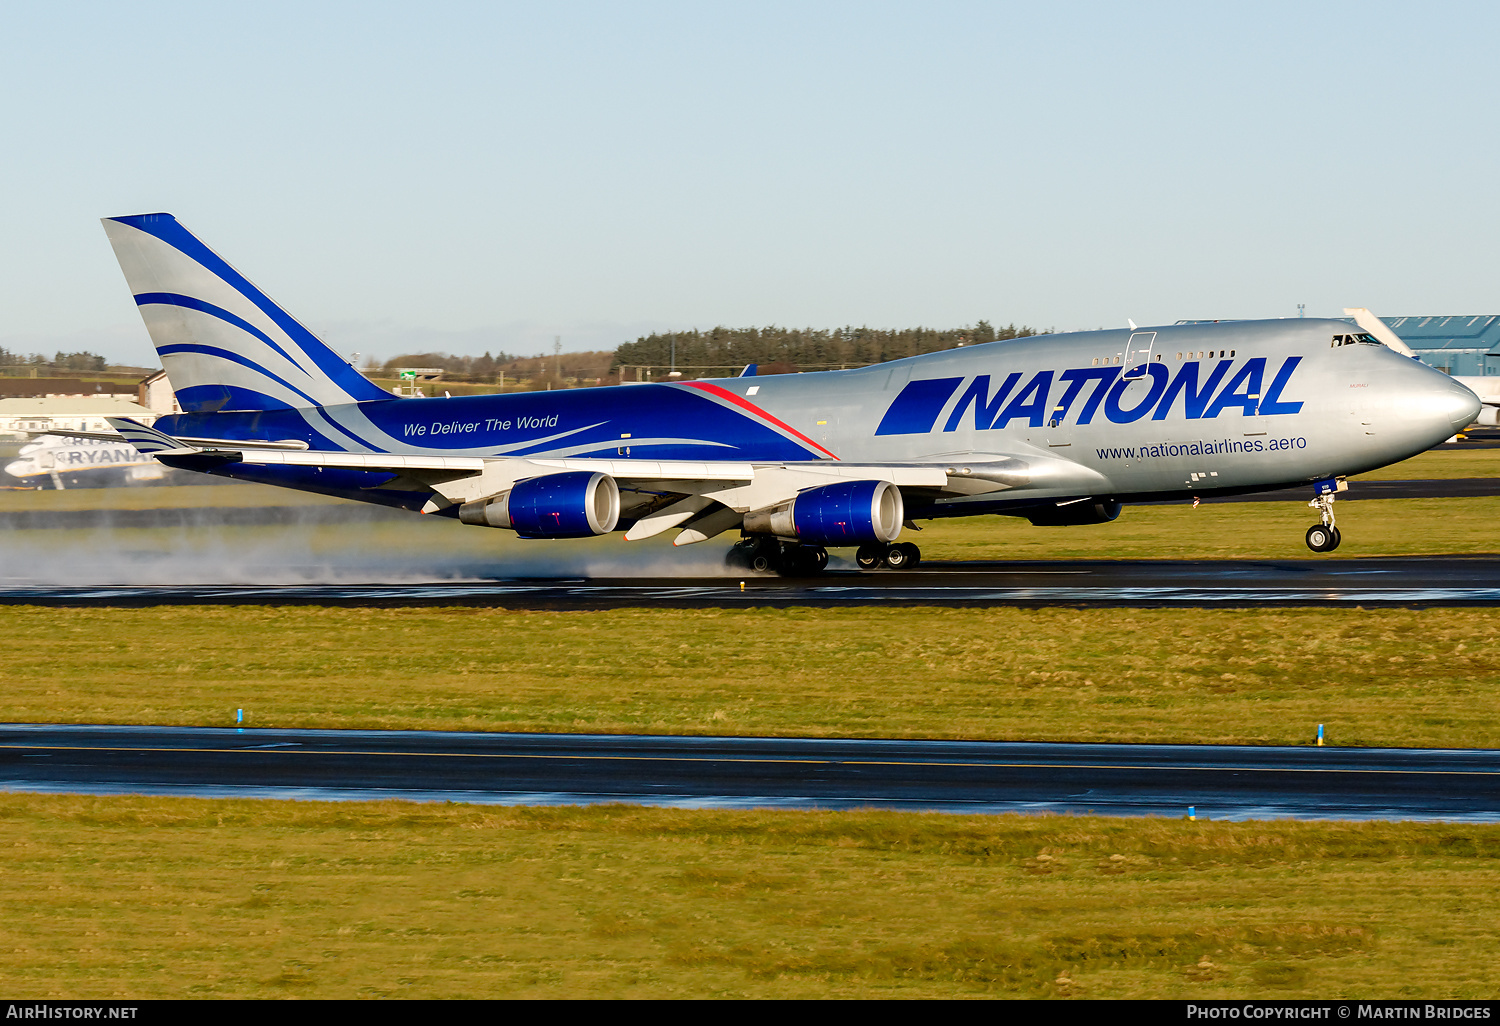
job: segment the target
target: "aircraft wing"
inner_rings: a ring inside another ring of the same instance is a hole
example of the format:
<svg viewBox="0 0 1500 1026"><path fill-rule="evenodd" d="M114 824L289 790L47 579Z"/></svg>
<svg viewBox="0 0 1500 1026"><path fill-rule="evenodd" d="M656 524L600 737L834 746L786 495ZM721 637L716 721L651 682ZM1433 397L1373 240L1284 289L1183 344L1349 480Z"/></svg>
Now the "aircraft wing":
<svg viewBox="0 0 1500 1026"><path fill-rule="evenodd" d="M612 477L620 492L620 517L635 522L626 535L627 540L645 539L675 527L681 529L676 545L705 540L741 524L747 514L786 505L807 489L848 481L884 481L910 494L943 501L1013 489L1043 489L1088 495L1105 482L1099 474L1073 462L1039 454L967 453L948 462L850 463L830 460L770 463L577 458L447 456L432 454L361 453L266 447L266 443L177 438L122 418L109 420L136 448L169 466L204 471L234 464L351 469L394 474L410 489L426 488L433 494L422 510L429 513L497 497L524 480L573 471L595 472Z"/></svg>

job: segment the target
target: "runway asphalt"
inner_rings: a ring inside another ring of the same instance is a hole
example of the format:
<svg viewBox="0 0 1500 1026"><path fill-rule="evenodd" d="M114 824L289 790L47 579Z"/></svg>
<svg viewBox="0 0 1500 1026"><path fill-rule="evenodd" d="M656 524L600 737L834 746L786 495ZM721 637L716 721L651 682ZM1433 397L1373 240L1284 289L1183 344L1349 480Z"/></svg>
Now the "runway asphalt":
<svg viewBox="0 0 1500 1026"><path fill-rule="evenodd" d="M466 580L250 586L41 586L0 584L0 604L119 606L196 604L239 605L479 606L533 609L600 609L634 607L834 607L858 605L1172 607L1195 606L1403 606L1500 606L1500 557L1435 556L1263 561L1056 561L924 563L909 571L834 571L803 578L750 574L710 578L631 578Z"/></svg>
<svg viewBox="0 0 1500 1026"><path fill-rule="evenodd" d="M1057 744L997 742L293 730L0 724L0 791L334 800L398 799L506 804L586 804L614 802L687 807L891 808L991 813L1006 812L1186 816L1191 806L1202 819L1401 819L1500 822L1500 751Z"/></svg>

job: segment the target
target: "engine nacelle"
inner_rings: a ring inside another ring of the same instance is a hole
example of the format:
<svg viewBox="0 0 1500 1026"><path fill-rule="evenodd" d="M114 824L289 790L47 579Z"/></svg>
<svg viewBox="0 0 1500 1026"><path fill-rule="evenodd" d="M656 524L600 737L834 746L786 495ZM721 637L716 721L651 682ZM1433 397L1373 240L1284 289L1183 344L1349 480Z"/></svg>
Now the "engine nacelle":
<svg viewBox="0 0 1500 1026"><path fill-rule="evenodd" d="M900 490L887 481L849 481L811 488L800 493L791 501L776 507L746 514L743 528L749 533L770 534L815 545L838 546L889 543L899 535L904 519L904 506Z"/></svg>
<svg viewBox="0 0 1500 1026"><path fill-rule="evenodd" d="M1035 526L1073 526L1112 522L1118 518L1122 509L1121 503L1114 501L1093 502L1085 501L1056 506L1042 507L1024 511L1023 515Z"/></svg>
<svg viewBox="0 0 1500 1026"><path fill-rule="evenodd" d="M1490 405L1486 405L1481 408L1475 422L1481 426L1490 427L1500 426L1500 407ZM26 452L23 448L22 453Z"/></svg>
<svg viewBox="0 0 1500 1026"><path fill-rule="evenodd" d="M514 530L523 538L571 538L605 534L615 529L620 513L619 490L614 478L599 472L574 471L535 477L518 482L508 491L463 504L459 511L459 519L466 524Z"/></svg>

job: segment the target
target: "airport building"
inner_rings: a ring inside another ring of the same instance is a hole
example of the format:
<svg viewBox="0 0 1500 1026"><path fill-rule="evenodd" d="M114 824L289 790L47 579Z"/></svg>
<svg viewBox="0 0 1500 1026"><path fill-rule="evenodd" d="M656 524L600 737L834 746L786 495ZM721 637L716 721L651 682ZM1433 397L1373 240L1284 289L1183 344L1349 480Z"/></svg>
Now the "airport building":
<svg viewBox="0 0 1500 1026"><path fill-rule="evenodd" d="M107 417L126 417L150 425L158 415L130 398L114 395L76 395L64 396L17 398L0 398L0 433L22 439L32 433L68 431L109 432L113 430L107 422Z"/></svg>
<svg viewBox="0 0 1500 1026"><path fill-rule="evenodd" d="M1500 315L1448 315L1444 316L1415 316L1381 317L1382 321L1426 364L1455 376L1500 376Z"/></svg>
<svg viewBox="0 0 1500 1026"><path fill-rule="evenodd" d="M181 408L176 399L175 394L164 370L158 370L141 380L138 385L137 402L159 416L182 413Z"/></svg>
<svg viewBox="0 0 1500 1026"><path fill-rule="evenodd" d="M106 417L126 417L149 425L158 417L182 412L164 371L155 371L133 387L118 383L113 385L121 391L105 392L110 383L91 382L72 378L0 377L0 434L18 438L37 432L70 431L111 432Z"/></svg>

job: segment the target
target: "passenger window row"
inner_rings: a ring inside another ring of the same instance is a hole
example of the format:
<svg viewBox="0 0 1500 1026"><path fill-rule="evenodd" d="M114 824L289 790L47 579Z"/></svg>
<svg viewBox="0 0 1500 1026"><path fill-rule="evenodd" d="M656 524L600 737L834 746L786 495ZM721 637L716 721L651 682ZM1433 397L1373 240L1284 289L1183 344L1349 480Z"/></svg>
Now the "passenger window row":
<svg viewBox="0 0 1500 1026"><path fill-rule="evenodd" d="M1217 350L1217 357L1214 351L1179 352L1176 357L1178 361L1195 359L1234 358L1235 350ZM1108 365L1119 365L1124 357L1118 354L1112 357L1097 358L1093 359L1093 366ZM1153 357L1154 362L1162 362L1163 357L1160 353Z"/></svg>

